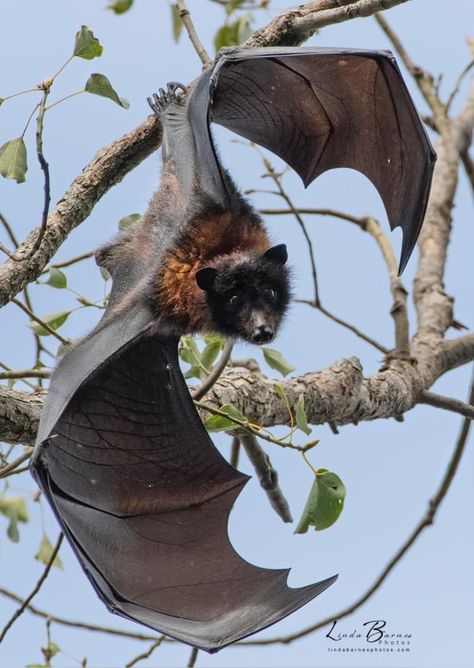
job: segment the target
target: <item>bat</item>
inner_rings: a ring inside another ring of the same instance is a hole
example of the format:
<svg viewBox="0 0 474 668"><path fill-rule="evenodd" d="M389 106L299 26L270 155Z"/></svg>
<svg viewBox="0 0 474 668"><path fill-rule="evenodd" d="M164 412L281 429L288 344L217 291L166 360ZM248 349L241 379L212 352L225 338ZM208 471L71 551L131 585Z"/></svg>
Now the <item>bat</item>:
<svg viewBox="0 0 474 668"><path fill-rule="evenodd" d="M296 589L286 586L288 571L258 568L245 561L232 549L227 532L228 514L249 477L235 470L214 447L199 418L179 368L177 349L180 334L212 331L261 345L275 337L292 295L285 244L271 245L260 217L239 192L217 155L210 129L213 121L275 152L296 170L307 187L322 172L335 167L352 167L367 175L382 196L391 227L402 226L403 240L400 269L404 268L416 241L427 204L435 156L392 56L388 52L305 48L227 49L199 79L191 92L175 82L148 101L163 125L163 170L160 185L142 219L96 253L97 262L111 272L113 283L107 310L96 328L61 360L53 376L41 418L31 469L87 576L109 610L199 648L214 651L271 625L322 593L338 576Z"/></svg>

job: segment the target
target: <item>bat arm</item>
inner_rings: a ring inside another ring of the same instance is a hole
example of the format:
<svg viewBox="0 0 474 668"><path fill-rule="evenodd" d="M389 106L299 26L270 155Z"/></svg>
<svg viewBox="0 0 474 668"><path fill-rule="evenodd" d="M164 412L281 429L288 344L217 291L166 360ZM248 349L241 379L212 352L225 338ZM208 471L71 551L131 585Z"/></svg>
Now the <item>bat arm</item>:
<svg viewBox="0 0 474 668"><path fill-rule="evenodd" d="M210 111L213 82L213 70L209 69L201 75L190 96L187 107L187 117L190 132L193 138L194 146L193 158L198 178L200 189L215 202L225 207L229 206L230 200L230 195L224 175L224 171L216 151L210 128Z"/></svg>

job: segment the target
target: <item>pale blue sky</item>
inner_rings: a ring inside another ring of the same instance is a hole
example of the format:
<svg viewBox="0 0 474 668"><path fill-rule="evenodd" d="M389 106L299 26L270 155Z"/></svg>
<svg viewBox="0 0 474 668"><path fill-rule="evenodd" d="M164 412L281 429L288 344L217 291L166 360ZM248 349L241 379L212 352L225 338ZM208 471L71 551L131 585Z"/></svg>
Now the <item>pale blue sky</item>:
<svg viewBox="0 0 474 668"><path fill-rule="evenodd" d="M340 572L340 579L330 590L280 624L260 634L264 637L287 634L341 609L366 589L422 516L450 458L460 423L459 417L418 406L401 424L391 420L344 427L336 437L327 427L313 429L321 442L311 456L315 464L338 472L348 488L346 506L340 520L328 531L297 536L275 516L254 479L237 500L229 530L235 547L247 560L266 567L293 567L289 583L300 586ZM145 97L169 80L192 81L201 67L184 34L178 47L171 42L169 3L136 0L136 8L121 18L105 10L105 0L83 0L79 2L17 0L0 8L0 96L37 84L57 70L72 49L75 33L83 23L90 27L104 46L103 58L93 61L74 60L55 85L54 99L82 87L91 72L106 73L120 95L132 103L127 112L107 100L83 94L47 114L44 150L51 166L53 203L97 150L139 124L148 113ZM471 475L473 454L468 448L459 473L432 529L428 529L374 597L339 627L348 633L370 619L386 618L389 631L413 634L411 654L341 654L327 652L332 645L321 632L288 646L253 649L228 648L214 657L200 652L197 665L212 668L250 665L314 667L467 668L471 665L470 635L472 623L473 547L470 516L473 500ZM386 271L372 240L353 227L337 221L307 219L316 250L322 299L326 306L391 347L393 336ZM441 89L446 97L470 57L464 38L472 37L473 15L471 0L448 4L416 0L386 13L416 62L443 78ZM366 375L378 370L381 354L304 306L294 306L276 346L297 368L296 373L323 368L340 358L355 355L361 359ZM73 233L56 256L61 260L92 249L114 235L118 219L129 213L143 211L158 179L159 154L148 159L100 202L88 220ZM35 600L35 605L62 616L140 631L140 627L111 616L100 603L67 546L61 552L65 572L54 571ZM305 192L296 176L286 181L296 202L303 206L333 207L360 215L371 213L388 229L381 202L370 183L357 173L340 170L323 176ZM472 199L461 172L446 279L447 292L456 296L455 317L469 326L473 326ZM44 567L31 559L41 538L39 505L29 501L31 523L21 526L21 543L13 546L5 536L6 522L0 516L0 584L22 595L29 593ZM140 643L53 626L52 636L64 652L77 658L87 655L93 668L122 666L142 649ZM21 239L39 221L42 204L41 175L32 153L26 184L0 181L0 207ZM0 666L17 667L41 662L40 646L46 644L44 623L26 613L0 646ZM31 365L30 335L24 315L11 305L0 313L1 361L15 368ZM383 49L390 47L373 19L363 19L325 29L308 44ZM297 454L274 448L270 452L296 520L313 480ZM304 242L293 220L268 221L273 239L287 242L299 297L311 296L310 274ZM220 140L223 161L243 188L259 186L260 163L250 148ZM27 95L0 108L0 143L19 135L34 101ZM224 14L219 6L203 0L188 1L206 46L212 50L212 33ZM69 284L92 300L100 297L103 283L93 262L68 270ZM39 286L32 293L38 314L72 308L73 295ZM437 391L465 399L471 371L467 368L450 373L435 386ZM189 655L189 648L164 645L143 666L183 666ZM78 339L94 325L97 311L85 310L69 318L64 334ZM28 475L12 479L12 489L30 496L34 486ZM16 607L0 597L0 627ZM45 504L44 521L51 539L57 535L57 528ZM78 665L63 653L52 661L58 668ZM416 265L413 257L403 280L409 289ZM254 198L260 206L279 206L275 197ZM422 113L428 111L406 78ZM241 353L261 358L259 351L246 347ZM398 249L398 231L390 237ZM251 472L244 458L240 469ZM32 127L26 138L32 148Z"/></svg>

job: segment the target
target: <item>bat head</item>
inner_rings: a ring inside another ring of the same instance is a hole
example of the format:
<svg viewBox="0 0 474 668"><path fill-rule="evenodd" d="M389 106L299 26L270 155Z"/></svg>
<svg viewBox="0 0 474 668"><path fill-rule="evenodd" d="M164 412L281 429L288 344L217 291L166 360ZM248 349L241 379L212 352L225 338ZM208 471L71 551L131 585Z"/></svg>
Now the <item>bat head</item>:
<svg viewBox="0 0 474 668"><path fill-rule="evenodd" d="M290 274L286 266L287 256L286 246L282 244L271 248L263 254L235 253L222 257L212 266L201 268L196 274L196 282L205 293L214 331L229 337L235 337L259 345L269 342L274 338L287 309L291 297Z"/></svg>

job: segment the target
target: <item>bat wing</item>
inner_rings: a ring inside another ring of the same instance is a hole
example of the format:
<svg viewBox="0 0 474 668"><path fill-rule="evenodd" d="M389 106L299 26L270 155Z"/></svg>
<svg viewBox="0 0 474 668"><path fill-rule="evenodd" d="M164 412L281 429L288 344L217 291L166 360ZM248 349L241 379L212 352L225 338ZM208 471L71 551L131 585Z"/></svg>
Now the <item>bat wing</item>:
<svg viewBox="0 0 474 668"><path fill-rule="evenodd" d="M33 460L33 474L48 499L78 559L100 597L111 611L202 649L214 651L278 621L325 590L336 578L297 589L287 588L288 570L269 570L256 567L243 560L233 549L226 530L233 502L249 478L232 468L214 447L200 421L179 368L176 338L150 332L150 312L144 307L137 307L127 318L97 329L60 364L52 382Z"/></svg>
<svg viewBox="0 0 474 668"><path fill-rule="evenodd" d="M285 160L300 175L306 187L324 171L339 167L353 168L368 177L376 187L385 205L391 228L400 226L404 232L399 272L404 269L418 237L426 208L436 156L416 111L395 60L390 52L339 49L304 48L260 48L225 50L213 70L204 74L190 100L190 107L209 108L209 119L267 148ZM201 127L198 135L205 144L210 137L209 130Z"/></svg>

